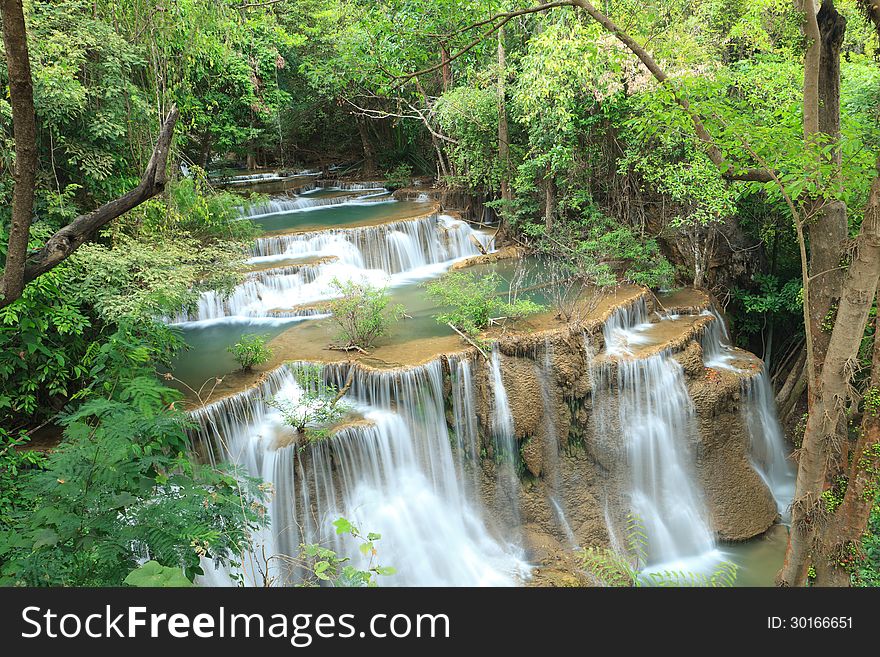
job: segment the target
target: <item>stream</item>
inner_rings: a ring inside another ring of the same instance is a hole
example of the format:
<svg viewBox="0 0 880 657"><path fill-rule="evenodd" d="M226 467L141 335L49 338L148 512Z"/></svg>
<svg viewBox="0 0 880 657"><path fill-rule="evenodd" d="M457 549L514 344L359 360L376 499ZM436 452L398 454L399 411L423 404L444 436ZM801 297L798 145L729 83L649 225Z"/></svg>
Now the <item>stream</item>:
<svg viewBox="0 0 880 657"><path fill-rule="evenodd" d="M199 427L194 436L208 460L231 460L275 487L269 510L272 525L254 538L254 549L239 571L248 585L262 585L267 573L275 584L294 584L303 576L297 567L278 560L258 564L262 554L295 554L300 543L322 542L364 566L354 541L337 538L330 523L342 515L366 531L381 533L380 560L398 571L381 585L477 586L523 585L530 580L532 564L522 534L514 423L499 352L492 348L488 361L459 356L468 346L432 316L443 309L426 297L423 283L438 278L458 262L495 249L491 233L439 212L430 201L399 201L368 183L346 189L317 187L271 199L247 211L263 232L250 255L251 271L230 297L204 292L196 310L167 320L180 327L190 348L175 362L173 375L192 390L214 387L216 395L191 414ZM698 320L707 322L701 338L704 366L743 376L740 397L750 462L776 503L783 523L795 481L764 369L752 365L746 377L742 356L730 346L723 320L712 309L686 316L652 314L643 301L612 307L602 326L604 349L596 354L585 337L592 387L591 406L596 441L616 445L626 473L619 481L620 494L642 521L648 538L648 569L708 572L724 559L739 565L738 586L771 586L785 551L786 529L782 523L745 543L718 543L704 493L695 474L698 412L690 397L683 370L668 343ZM401 304L407 313L358 366L345 354L326 350L335 333L325 305L334 280L366 281L389 289L393 304ZM303 393L294 375L299 362L319 363L326 380L351 386L346 397L357 417L327 439L301 448L290 442L290 430L267 400L275 395L296 403ZM227 350L244 333L264 334L274 354L260 383L235 371L236 364ZM567 480L557 472L562 454L556 449L545 461L557 538L572 547L578 543L562 498ZM545 278L543 264L531 257L523 264L507 261L472 266L471 271L500 273L502 295L519 266L528 270L521 287L538 303L548 303L538 283ZM494 462L491 483L481 471L478 379L488 385ZM202 585L231 585L230 574L207 563ZM546 378L553 365L548 342L538 360ZM548 395L539 393L531 402L547 410L552 404ZM548 420L543 432L556 437L558 429ZM448 361L451 389L445 383L444 358Z"/></svg>

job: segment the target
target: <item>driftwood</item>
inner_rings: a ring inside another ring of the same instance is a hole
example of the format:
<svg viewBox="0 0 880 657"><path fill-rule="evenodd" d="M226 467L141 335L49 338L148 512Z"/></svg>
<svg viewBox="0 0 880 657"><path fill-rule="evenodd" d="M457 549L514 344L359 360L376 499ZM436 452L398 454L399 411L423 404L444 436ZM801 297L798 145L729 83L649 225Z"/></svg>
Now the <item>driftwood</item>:
<svg viewBox="0 0 880 657"><path fill-rule="evenodd" d="M353 366L349 371L348 375L344 384L339 390L331 405L331 406L335 407L336 405L341 399L350 389L353 382L354 370Z"/></svg>
<svg viewBox="0 0 880 657"><path fill-rule="evenodd" d="M480 242L475 236L474 234L470 234L469 237L470 241L475 245L482 255L487 255L488 253L484 246Z"/></svg>
<svg viewBox="0 0 880 657"><path fill-rule="evenodd" d="M451 323L447 324L451 328L460 336L479 351L486 361L490 360L488 356L482 348L473 340L461 331Z"/></svg>
<svg viewBox="0 0 880 657"><path fill-rule="evenodd" d="M364 355L369 355L369 353L361 347L357 345L348 345L344 346L338 345L330 345L326 349L337 351L348 352L352 351L356 351Z"/></svg>

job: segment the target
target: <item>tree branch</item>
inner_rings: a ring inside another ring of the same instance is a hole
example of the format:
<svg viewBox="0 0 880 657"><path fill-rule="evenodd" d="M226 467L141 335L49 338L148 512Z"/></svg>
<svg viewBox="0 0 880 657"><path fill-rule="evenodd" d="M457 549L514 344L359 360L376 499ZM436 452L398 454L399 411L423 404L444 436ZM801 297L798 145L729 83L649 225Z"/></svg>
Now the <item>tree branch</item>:
<svg viewBox="0 0 880 657"><path fill-rule="evenodd" d="M177 107L173 106L163 124L152 154L141 181L135 189L86 215L81 215L55 233L39 251L29 257L24 272L23 282L26 284L55 267L66 259L78 248L93 237L97 231L113 220L163 191L165 186L167 160L174 130L179 114ZM18 297L13 298L7 297L0 301L0 308L8 305Z"/></svg>
<svg viewBox="0 0 880 657"><path fill-rule="evenodd" d="M691 107L687 99L679 95L673 84L669 84L669 88L676 102L688 115L693 123L696 135L707 147L707 153L712 162L718 167L725 178L732 180L766 182L774 180L768 169L753 168L737 173L732 172L730 163L726 161L722 152L715 144L713 139L698 115ZM667 82L668 76L646 50L631 37L617 26L614 22L597 9L588 0L572 0L575 5L581 8L636 55L660 84Z"/></svg>
<svg viewBox="0 0 880 657"><path fill-rule="evenodd" d="M481 34L456 53L444 59L439 63L412 73L396 76L395 88L400 86L408 80L433 72L447 65L469 52L515 17L528 14L543 12L556 7L575 6L574 0L561 0L515 11L498 13L491 17L457 30L453 35L468 31L491 23L491 28ZM494 21L500 21L497 25Z"/></svg>

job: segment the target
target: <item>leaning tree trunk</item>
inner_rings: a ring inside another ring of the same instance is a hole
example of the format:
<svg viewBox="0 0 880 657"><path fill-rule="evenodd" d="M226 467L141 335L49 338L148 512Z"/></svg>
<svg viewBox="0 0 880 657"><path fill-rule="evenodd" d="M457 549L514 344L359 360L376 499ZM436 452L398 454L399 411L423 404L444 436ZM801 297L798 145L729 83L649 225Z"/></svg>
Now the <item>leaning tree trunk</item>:
<svg viewBox="0 0 880 657"><path fill-rule="evenodd" d="M21 0L2 0L0 7L3 23L3 41L5 46L12 108L13 132L15 147L14 184L12 207L12 219L9 233L5 267L0 286L0 298L11 301L21 296L25 283L25 272L30 229L33 211L36 171L38 166L38 156L36 144L36 123L26 30Z"/></svg>
<svg viewBox="0 0 880 657"><path fill-rule="evenodd" d="M861 548L857 544L865 529L880 479L878 445L877 391L880 384L880 334L876 333L869 390L866 396L864 421L850 463L846 463L847 451L840 451L841 470L848 473L847 490L842 504L828 519L823 518L817 524L817 556L814 560L817 585L848 585L850 581L848 556ZM846 423L845 401L849 398L848 388L851 365L858 357L858 351L880 278L880 159L878 159L878 176L874 182L857 244L857 255L848 272L823 376L827 388L823 389L823 411L831 416L827 423ZM837 334L842 335L845 349L838 351Z"/></svg>

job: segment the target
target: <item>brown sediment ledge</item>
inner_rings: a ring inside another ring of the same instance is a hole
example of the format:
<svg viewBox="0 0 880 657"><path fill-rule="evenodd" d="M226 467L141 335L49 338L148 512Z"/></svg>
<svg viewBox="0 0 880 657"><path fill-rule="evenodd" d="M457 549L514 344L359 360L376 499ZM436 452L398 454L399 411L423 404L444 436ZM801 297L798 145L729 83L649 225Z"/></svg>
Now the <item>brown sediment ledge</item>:
<svg viewBox="0 0 880 657"><path fill-rule="evenodd" d="M406 339L406 319L401 320L386 338L370 349L368 354L333 350L328 347L334 342L337 329L330 318L299 323L274 338L268 345L273 353L272 359L258 370L248 373L239 371L224 376L215 388L209 403L237 393L262 382L269 372L290 361L305 361L325 364L352 362L363 368L384 370L415 367L454 354L477 354L477 350L448 328L448 335ZM580 322L566 322L556 317L555 311L548 311L484 331L480 338L485 341L497 341L501 353L512 354L532 350L554 336L600 332L602 325L617 308L630 305L651 294L645 287L621 286L612 291L590 290L583 299L584 314ZM589 292L597 293L595 297L589 297Z"/></svg>
<svg viewBox="0 0 880 657"><path fill-rule="evenodd" d="M671 292L658 294L655 298L657 310L674 314L695 314L700 312L709 308L711 301L709 295L702 290L695 288L684 288Z"/></svg>

